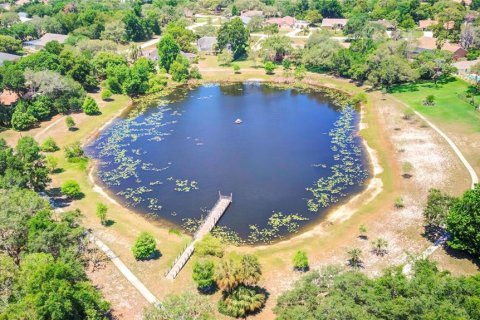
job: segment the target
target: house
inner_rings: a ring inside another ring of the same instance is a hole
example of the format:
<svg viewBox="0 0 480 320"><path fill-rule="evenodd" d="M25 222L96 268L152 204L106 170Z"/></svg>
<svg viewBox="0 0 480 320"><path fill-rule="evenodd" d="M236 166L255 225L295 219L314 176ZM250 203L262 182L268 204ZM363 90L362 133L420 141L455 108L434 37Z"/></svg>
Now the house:
<svg viewBox="0 0 480 320"><path fill-rule="evenodd" d="M19 19L22 23L27 22L32 20L33 19L29 18L27 13L25 12L19 12L18 15Z"/></svg>
<svg viewBox="0 0 480 320"><path fill-rule="evenodd" d="M212 36L206 36L197 40L197 47L200 52L204 52L207 53L212 54L215 52L215 48L217 40L217 38Z"/></svg>
<svg viewBox="0 0 480 320"><path fill-rule="evenodd" d="M197 55L193 53L185 52L181 51L180 53L183 57L187 58L187 59L190 63L194 62L197 56Z"/></svg>
<svg viewBox="0 0 480 320"><path fill-rule="evenodd" d="M14 104L18 101L19 97L15 92L8 90L4 90L4 91L0 93L0 104L4 106L10 106Z"/></svg>
<svg viewBox="0 0 480 320"><path fill-rule="evenodd" d="M424 51L430 50L434 50L438 49L437 39L432 37L420 37L418 40L418 45L414 53L420 53ZM448 51L452 53L452 58L455 60L465 57L468 52L458 44L454 44L449 42L445 42L441 47L440 50Z"/></svg>
<svg viewBox="0 0 480 320"><path fill-rule="evenodd" d="M371 24L375 24L383 26L387 31L392 31L396 30L396 25L390 21L384 19L380 20L370 21Z"/></svg>
<svg viewBox="0 0 480 320"><path fill-rule="evenodd" d="M480 63L480 59L476 59L478 60L464 61L462 61L456 62L452 64L457 70L458 74L463 75L471 74L470 73L470 71L471 67L479 63Z"/></svg>
<svg viewBox="0 0 480 320"><path fill-rule="evenodd" d="M310 24L309 22L301 20L295 20L294 27L296 29L303 29L309 26Z"/></svg>
<svg viewBox="0 0 480 320"><path fill-rule="evenodd" d="M271 18L266 20L266 23L269 24L274 24L278 25L279 28L293 28L295 24L295 18L294 18L290 16L284 16L286 17L276 18Z"/></svg>
<svg viewBox="0 0 480 320"><path fill-rule="evenodd" d="M438 24L439 23L435 20L419 20L418 24L420 29L425 31L425 30L429 29L434 26Z"/></svg>
<svg viewBox="0 0 480 320"><path fill-rule="evenodd" d="M323 28L330 29L343 29L347 23L348 21L348 19L335 18L324 18L322 21L321 27Z"/></svg>
<svg viewBox="0 0 480 320"><path fill-rule="evenodd" d="M7 61L14 62L20 59L21 57L18 55L11 54L7 53L0 52L0 65L2 65Z"/></svg>
<svg viewBox="0 0 480 320"><path fill-rule="evenodd" d="M240 16L247 17L253 17L257 16L259 17L263 17L264 15L263 11L259 10L246 10L248 11L243 11Z"/></svg>
<svg viewBox="0 0 480 320"><path fill-rule="evenodd" d="M39 50L43 49L48 42L53 41L57 41L61 44L65 43L68 37L67 35L49 33L45 33L40 39L24 42L24 46L31 49L35 50Z"/></svg>

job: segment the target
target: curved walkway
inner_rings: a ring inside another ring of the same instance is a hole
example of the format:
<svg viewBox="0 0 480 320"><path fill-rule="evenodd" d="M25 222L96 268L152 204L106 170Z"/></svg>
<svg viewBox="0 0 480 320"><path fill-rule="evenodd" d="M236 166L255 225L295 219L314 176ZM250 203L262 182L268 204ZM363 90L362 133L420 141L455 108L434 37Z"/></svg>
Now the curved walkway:
<svg viewBox="0 0 480 320"><path fill-rule="evenodd" d="M439 134L450 146L454 152L468 171L471 178L471 188L474 188L477 183L478 185L479 179L477 174L471 165L453 141L439 128L420 113L407 104L403 102L398 99L395 99L400 102L405 106L410 109L421 119L425 122ZM427 258L435 252L438 248L443 246L449 239L449 234L445 231L434 243L425 250L424 250L420 256L423 259ZM410 274L413 266L411 261L404 266L402 270L404 274Z"/></svg>

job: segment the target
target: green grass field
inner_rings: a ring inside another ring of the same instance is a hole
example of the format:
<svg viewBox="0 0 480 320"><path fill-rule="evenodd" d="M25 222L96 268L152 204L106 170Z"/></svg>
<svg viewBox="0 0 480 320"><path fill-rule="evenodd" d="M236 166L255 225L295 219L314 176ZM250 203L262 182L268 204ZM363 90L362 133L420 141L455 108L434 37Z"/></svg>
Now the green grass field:
<svg viewBox="0 0 480 320"><path fill-rule="evenodd" d="M413 84L402 85L391 88L389 92L402 101L428 117L440 125L450 125L455 124L460 125L465 132L480 132L480 112L476 111L473 106L460 98L460 95L464 95L468 91L473 89L471 85L465 81L457 78L452 77L435 86L434 82L424 82ZM435 106L424 106L422 102L429 95L434 95L436 103ZM479 94L476 94L476 102L480 99Z"/></svg>

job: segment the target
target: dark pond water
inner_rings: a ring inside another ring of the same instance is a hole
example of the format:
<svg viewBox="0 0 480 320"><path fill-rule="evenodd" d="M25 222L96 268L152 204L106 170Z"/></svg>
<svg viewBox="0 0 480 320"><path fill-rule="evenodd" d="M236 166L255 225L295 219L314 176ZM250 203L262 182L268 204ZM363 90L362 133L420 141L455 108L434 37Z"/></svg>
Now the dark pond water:
<svg viewBox="0 0 480 320"><path fill-rule="evenodd" d="M276 89L258 84L204 85L193 90L181 89L156 105L141 111L134 109L127 117L116 119L87 149L87 153L99 161L99 180L125 204L143 213L160 217L182 226L187 218L199 219L217 200L219 190L224 194L233 194L233 203L219 223L238 233L244 240L250 236L251 242L268 241L279 235L287 235L320 218L330 206L361 190L367 167L360 139L356 136L357 114L352 108L343 109L336 107L320 93ZM242 120L241 124L234 123L237 118Z"/></svg>

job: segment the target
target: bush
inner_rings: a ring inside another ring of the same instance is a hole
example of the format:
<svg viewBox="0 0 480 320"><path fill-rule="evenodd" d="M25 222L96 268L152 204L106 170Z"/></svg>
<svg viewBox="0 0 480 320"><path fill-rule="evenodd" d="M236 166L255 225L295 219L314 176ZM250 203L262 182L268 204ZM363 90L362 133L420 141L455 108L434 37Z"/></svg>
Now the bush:
<svg viewBox="0 0 480 320"><path fill-rule="evenodd" d="M74 129L76 124L75 123L72 117L71 116L67 116L66 119L66 125L68 129L69 130L70 130Z"/></svg>
<svg viewBox="0 0 480 320"><path fill-rule="evenodd" d="M89 96L87 96L84 101L83 106L82 104L82 109L86 115L96 115L100 113L99 107L93 98Z"/></svg>
<svg viewBox="0 0 480 320"><path fill-rule="evenodd" d="M295 68L294 75L295 79L299 80L303 80L305 78L306 74L306 70L304 66L302 65L300 65Z"/></svg>
<svg viewBox="0 0 480 320"><path fill-rule="evenodd" d="M81 146L80 142L77 141L73 143L64 147L64 154L68 161L71 161L76 159L81 158L84 156L84 152Z"/></svg>
<svg viewBox="0 0 480 320"><path fill-rule="evenodd" d="M106 205L102 203L97 203L96 210L96 216L99 218L102 225L106 225L107 219L107 213L108 209Z"/></svg>
<svg viewBox="0 0 480 320"><path fill-rule="evenodd" d="M309 269L309 265L308 258L306 252L302 250L298 250L295 254L293 258L293 266L295 270L302 271L306 271Z"/></svg>
<svg viewBox="0 0 480 320"><path fill-rule="evenodd" d="M402 197L396 197L394 201L394 207L398 209L403 208L404 206L404 201Z"/></svg>
<svg viewBox="0 0 480 320"><path fill-rule="evenodd" d="M358 105L365 104L367 101L367 97L365 93L361 92L362 93L358 93L352 98L352 102L354 105Z"/></svg>
<svg viewBox="0 0 480 320"><path fill-rule="evenodd" d="M59 148L58 146L52 137L50 137L46 139L41 146L41 150L45 152L54 152L59 150Z"/></svg>
<svg viewBox="0 0 480 320"><path fill-rule="evenodd" d="M45 157L45 162L46 166L50 173L53 173L57 170L58 166L58 158L55 157L51 155L49 155Z"/></svg>
<svg viewBox="0 0 480 320"><path fill-rule="evenodd" d="M143 260L151 258L155 254L156 250L156 242L154 238L150 233L146 232L142 232L138 237L135 242L134 246L132 248L132 252L135 259L139 260Z"/></svg>
<svg viewBox="0 0 480 320"><path fill-rule="evenodd" d="M189 64L188 60L184 57L180 55L176 57L176 59L172 64L169 71L172 76L173 81L181 82L189 79Z"/></svg>
<svg viewBox="0 0 480 320"><path fill-rule="evenodd" d="M219 257L219 258L223 257L224 251L224 247L222 242L221 239L217 238L210 234L206 234L201 241L197 242L196 246L195 247L195 251L200 257L209 255Z"/></svg>
<svg viewBox="0 0 480 320"><path fill-rule="evenodd" d="M24 131L30 129L34 126L37 121L37 119L32 115L26 112L21 112L23 111L16 110L13 114L11 120L11 124L13 129L17 131Z"/></svg>
<svg viewBox="0 0 480 320"><path fill-rule="evenodd" d="M233 70L235 74L239 74L240 72L240 67L237 63L233 63L235 64L232 64Z"/></svg>
<svg viewBox="0 0 480 320"><path fill-rule="evenodd" d="M266 72L266 74L267 74L271 75L275 69L276 68L275 64L270 61L269 61L264 64L264 68Z"/></svg>
<svg viewBox="0 0 480 320"><path fill-rule="evenodd" d="M106 89L102 90L101 95L101 99L105 101L110 100L113 94L112 93L107 87Z"/></svg>
<svg viewBox="0 0 480 320"><path fill-rule="evenodd" d="M83 193L81 192L79 184L76 181L72 180L68 180L63 183L63 184L61 188L61 192L68 197L72 199L80 199L83 195Z"/></svg>
<svg viewBox="0 0 480 320"><path fill-rule="evenodd" d="M405 120L408 120L412 119L415 114L413 110L409 108L405 110L404 109L403 117L401 117Z"/></svg>
<svg viewBox="0 0 480 320"><path fill-rule="evenodd" d="M435 96L433 95L428 95L423 102L423 105L428 106L434 106L435 104Z"/></svg>
<svg viewBox="0 0 480 320"><path fill-rule="evenodd" d="M206 292L210 290L214 285L215 281L214 280L214 263L209 260L203 260L199 261L196 261L193 267L192 273L192 277L195 282L200 290Z"/></svg>
<svg viewBox="0 0 480 320"><path fill-rule="evenodd" d="M202 79L202 76L197 66L193 66L190 71L190 77L193 79Z"/></svg>

